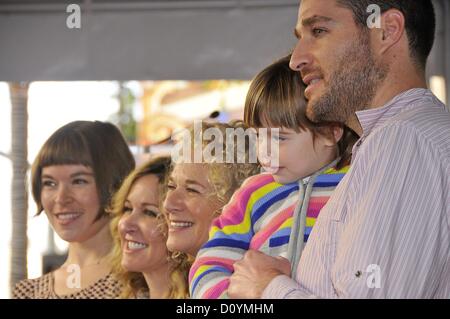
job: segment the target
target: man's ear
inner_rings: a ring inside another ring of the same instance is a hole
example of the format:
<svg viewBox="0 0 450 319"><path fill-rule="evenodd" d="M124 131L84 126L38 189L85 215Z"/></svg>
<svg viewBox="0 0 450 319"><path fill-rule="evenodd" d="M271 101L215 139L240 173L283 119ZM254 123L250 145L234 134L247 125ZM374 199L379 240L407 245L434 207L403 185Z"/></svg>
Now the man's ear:
<svg viewBox="0 0 450 319"><path fill-rule="evenodd" d="M402 12L396 9L389 9L381 15L381 23L380 28L375 30L375 39L377 50L379 54L383 54L400 41L405 34L405 20L404 16Z"/></svg>

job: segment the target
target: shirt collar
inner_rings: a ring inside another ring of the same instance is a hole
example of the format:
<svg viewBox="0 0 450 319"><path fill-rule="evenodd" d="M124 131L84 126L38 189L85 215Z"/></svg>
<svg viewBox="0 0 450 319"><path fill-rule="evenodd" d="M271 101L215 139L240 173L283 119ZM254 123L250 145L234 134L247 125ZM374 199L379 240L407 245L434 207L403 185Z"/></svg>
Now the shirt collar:
<svg viewBox="0 0 450 319"><path fill-rule="evenodd" d="M430 90L423 88L415 88L403 92L396 96L388 102L383 106L379 108L368 109L356 112L356 115L362 128L363 132L362 136L367 136L371 131L385 123L389 119L396 115L406 106L412 105L416 101L424 96L428 94L432 94Z"/></svg>

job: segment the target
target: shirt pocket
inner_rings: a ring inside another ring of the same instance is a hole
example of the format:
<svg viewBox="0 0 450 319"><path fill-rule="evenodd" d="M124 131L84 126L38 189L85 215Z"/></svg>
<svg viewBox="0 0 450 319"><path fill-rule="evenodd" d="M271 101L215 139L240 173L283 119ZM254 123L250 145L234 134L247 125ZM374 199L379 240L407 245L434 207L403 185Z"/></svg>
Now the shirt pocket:
<svg viewBox="0 0 450 319"><path fill-rule="evenodd" d="M328 219L333 222L344 222L346 217L346 205L345 198L341 197L334 197L332 196L325 206L322 208L321 212L318 217L319 218L324 218Z"/></svg>

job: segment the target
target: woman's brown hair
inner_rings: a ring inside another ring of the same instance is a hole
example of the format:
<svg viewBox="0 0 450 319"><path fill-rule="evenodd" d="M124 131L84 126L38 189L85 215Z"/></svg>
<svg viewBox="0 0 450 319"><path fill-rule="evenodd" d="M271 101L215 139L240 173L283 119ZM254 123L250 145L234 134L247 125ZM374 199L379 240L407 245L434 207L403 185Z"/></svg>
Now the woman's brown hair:
<svg viewBox="0 0 450 319"><path fill-rule="evenodd" d="M31 171L32 194L37 206L37 216L42 212L41 194L42 186L41 181L43 167L55 165L83 165L92 168L94 174L101 205L96 220L107 214L111 203L112 196L135 165L135 161L125 140L118 128L111 123L96 121L74 121L63 126L53 133L44 144L40 150L32 166Z"/></svg>

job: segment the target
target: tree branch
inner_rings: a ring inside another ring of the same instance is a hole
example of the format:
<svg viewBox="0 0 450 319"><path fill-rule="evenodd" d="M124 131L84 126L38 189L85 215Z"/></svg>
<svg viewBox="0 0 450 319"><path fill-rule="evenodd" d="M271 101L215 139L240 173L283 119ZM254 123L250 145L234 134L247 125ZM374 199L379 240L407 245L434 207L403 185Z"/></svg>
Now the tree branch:
<svg viewBox="0 0 450 319"><path fill-rule="evenodd" d="M4 152L0 151L0 156L1 156L5 157L11 160L11 155Z"/></svg>

